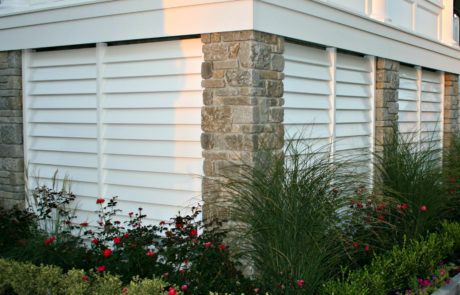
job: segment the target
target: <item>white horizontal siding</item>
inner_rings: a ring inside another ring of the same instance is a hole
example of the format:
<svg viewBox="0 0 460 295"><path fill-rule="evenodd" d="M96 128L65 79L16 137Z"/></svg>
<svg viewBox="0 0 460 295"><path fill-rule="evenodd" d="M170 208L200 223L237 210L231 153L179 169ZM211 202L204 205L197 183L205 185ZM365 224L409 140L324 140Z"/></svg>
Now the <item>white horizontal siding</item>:
<svg viewBox="0 0 460 295"><path fill-rule="evenodd" d="M438 149L442 149L442 128L443 120L442 116L443 112L442 99L443 93L442 72L433 72L428 70L406 66L401 66L400 71L400 84L398 92L399 111L398 118L399 128L402 133L407 135L407 137L414 140Z"/></svg>
<svg viewBox="0 0 460 295"><path fill-rule="evenodd" d="M70 177L72 181L72 190L78 194L78 209L83 219L96 217L92 211L96 209L95 198L100 197L119 196L119 203L125 215L141 206L151 221L166 219L196 203L201 197L202 156L200 143L202 94L201 83L201 64L202 60L201 43L199 39L101 47L95 48L30 53L26 71L27 158L33 185L50 183L55 170L59 170L59 178Z"/></svg>
<svg viewBox="0 0 460 295"><path fill-rule="evenodd" d="M313 149L318 148L330 148L334 154L340 157L345 156L353 158L359 171L369 173L369 163L373 142L373 72L371 59L347 54L337 53L333 50L328 50L287 43L285 53L285 113L284 122L286 139L300 139L302 143L313 145Z"/></svg>

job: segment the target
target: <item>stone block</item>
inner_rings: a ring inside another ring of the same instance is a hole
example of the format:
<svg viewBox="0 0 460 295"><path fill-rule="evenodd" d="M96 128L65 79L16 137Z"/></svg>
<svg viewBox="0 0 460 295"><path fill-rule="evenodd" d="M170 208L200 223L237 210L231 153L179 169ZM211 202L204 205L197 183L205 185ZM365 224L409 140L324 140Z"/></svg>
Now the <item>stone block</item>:
<svg viewBox="0 0 460 295"><path fill-rule="evenodd" d="M212 77L213 73L212 62L203 62L201 66L201 75L203 79L210 79Z"/></svg>
<svg viewBox="0 0 460 295"><path fill-rule="evenodd" d="M217 70L224 69L237 69L239 65L237 60L227 60L225 61L214 61L213 64L213 68Z"/></svg>
<svg viewBox="0 0 460 295"><path fill-rule="evenodd" d="M203 47L204 59L207 61L226 60L228 55L228 47L226 44L216 43L218 44L214 44L210 43L212 44L205 44Z"/></svg>
<svg viewBox="0 0 460 295"><path fill-rule="evenodd" d="M231 132L232 116L233 114L231 106L206 106L202 108L202 130L206 132Z"/></svg>
<svg viewBox="0 0 460 295"><path fill-rule="evenodd" d="M224 80L222 79L209 79L207 80L203 80L201 84L203 88L222 88L226 85Z"/></svg>
<svg viewBox="0 0 460 295"><path fill-rule="evenodd" d="M22 124L10 124L6 125L0 125L0 143L5 144L22 144L23 142L23 129Z"/></svg>
<svg viewBox="0 0 460 295"><path fill-rule="evenodd" d="M24 154L23 153L23 148L22 144L0 144L0 151L2 151L1 157L13 158L23 158Z"/></svg>

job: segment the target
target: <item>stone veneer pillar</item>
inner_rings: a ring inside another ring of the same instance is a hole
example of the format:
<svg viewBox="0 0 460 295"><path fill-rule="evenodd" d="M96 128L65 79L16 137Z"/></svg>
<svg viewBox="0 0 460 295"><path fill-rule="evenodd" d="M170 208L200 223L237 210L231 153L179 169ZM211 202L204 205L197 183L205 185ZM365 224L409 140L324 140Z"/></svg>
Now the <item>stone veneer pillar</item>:
<svg viewBox="0 0 460 295"><path fill-rule="evenodd" d="M450 145L453 137L459 130L458 114L459 112L459 94L458 83L459 75L450 73L445 73L444 80L445 82L444 87L444 115L443 138L443 146L447 149Z"/></svg>
<svg viewBox="0 0 460 295"><path fill-rule="evenodd" d="M275 35L254 31L239 31L232 32L205 34L201 36L203 45L204 61L202 65L202 85L204 89L203 95L204 105L202 109L202 143L204 163L204 175L202 192L204 203L204 218L208 220L218 219L222 221L228 220L228 208L225 204L228 199L228 195L221 185L226 178L234 175L238 163L253 165L263 148L281 152L284 144L283 111L283 97L284 39Z"/></svg>
<svg viewBox="0 0 460 295"><path fill-rule="evenodd" d="M399 62L382 58L377 58L376 67L375 103L375 152L382 152L384 148L384 144L387 140L392 138L398 126L398 113L399 109L398 100L399 76L399 70L400 66Z"/></svg>
<svg viewBox="0 0 460 295"><path fill-rule="evenodd" d="M22 109L22 73L21 51L8 51L6 52L0 52L0 206L8 208L14 205L19 205L24 204L25 193L24 180L24 167Z"/></svg>

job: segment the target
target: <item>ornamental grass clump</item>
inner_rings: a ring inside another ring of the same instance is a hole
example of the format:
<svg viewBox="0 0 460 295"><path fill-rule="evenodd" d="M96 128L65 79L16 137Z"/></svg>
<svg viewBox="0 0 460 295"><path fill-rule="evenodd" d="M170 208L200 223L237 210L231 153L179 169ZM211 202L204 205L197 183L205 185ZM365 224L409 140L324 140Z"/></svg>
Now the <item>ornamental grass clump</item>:
<svg viewBox="0 0 460 295"><path fill-rule="evenodd" d="M236 226L238 250L243 256L243 260L254 268L254 277L261 283L259 291L274 294L314 294L325 280L334 275L340 263L346 259L340 225L346 215L347 198L344 197L347 185L339 171L344 171L343 164L331 163L327 147L314 152L308 148L302 149L290 144L286 150L287 157L268 151L255 166L242 167L241 172L237 179L230 180L226 187L232 192L231 218Z"/></svg>
<svg viewBox="0 0 460 295"><path fill-rule="evenodd" d="M453 136L448 146L446 147L443 160L443 168L445 187L445 191L451 198L453 202L452 207L452 218L455 220L459 220L460 216L460 133L453 134Z"/></svg>
<svg viewBox="0 0 460 295"><path fill-rule="evenodd" d="M376 179L375 184L375 191L383 195L392 202L391 212L388 216L388 222L392 224L393 228L383 239L390 245L401 242L404 236L410 239L418 237L438 228L443 218L448 218L453 204L451 197L446 193L439 149L435 145L434 141L428 138L424 144L420 144L411 136L401 134L395 129L392 135L383 143L384 147L383 152L374 154Z"/></svg>

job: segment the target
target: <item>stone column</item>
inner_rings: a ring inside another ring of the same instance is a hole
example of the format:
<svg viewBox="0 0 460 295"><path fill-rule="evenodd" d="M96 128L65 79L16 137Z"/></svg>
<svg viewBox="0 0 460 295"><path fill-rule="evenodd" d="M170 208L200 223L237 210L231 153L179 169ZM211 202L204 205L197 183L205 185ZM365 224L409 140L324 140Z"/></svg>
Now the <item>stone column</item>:
<svg viewBox="0 0 460 295"><path fill-rule="evenodd" d="M8 208L14 205L24 204L25 193L24 182L24 169L22 107L22 80L21 51L11 51L7 52L0 52L0 205Z"/></svg>
<svg viewBox="0 0 460 295"><path fill-rule="evenodd" d="M399 72L399 62L382 58L377 58L376 69L375 101L375 152L382 152L384 148L384 144L387 140L392 138L397 130L399 105L398 104Z"/></svg>
<svg viewBox="0 0 460 295"><path fill-rule="evenodd" d="M204 89L203 95L204 105L202 109L202 143L204 162L203 199L205 204L204 211L204 218L209 220L216 219L223 221L228 220L228 211L225 203L228 199L228 195L220 184L228 177L232 178L238 174L238 164L242 163L252 165L256 162L262 151L267 149L281 152L284 142L283 113L283 78L284 60L283 56L284 44L283 38L275 35L254 31L223 32L202 35L204 59L202 66L202 85Z"/></svg>
<svg viewBox="0 0 460 295"><path fill-rule="evenodd" d="M459 110L459 93L458 84L459 78L457 74L445 73L444 80L444 115L443 138L443 144L444 148L449 148L451 141L453 137L459 130L458 116Z"/></svg>

